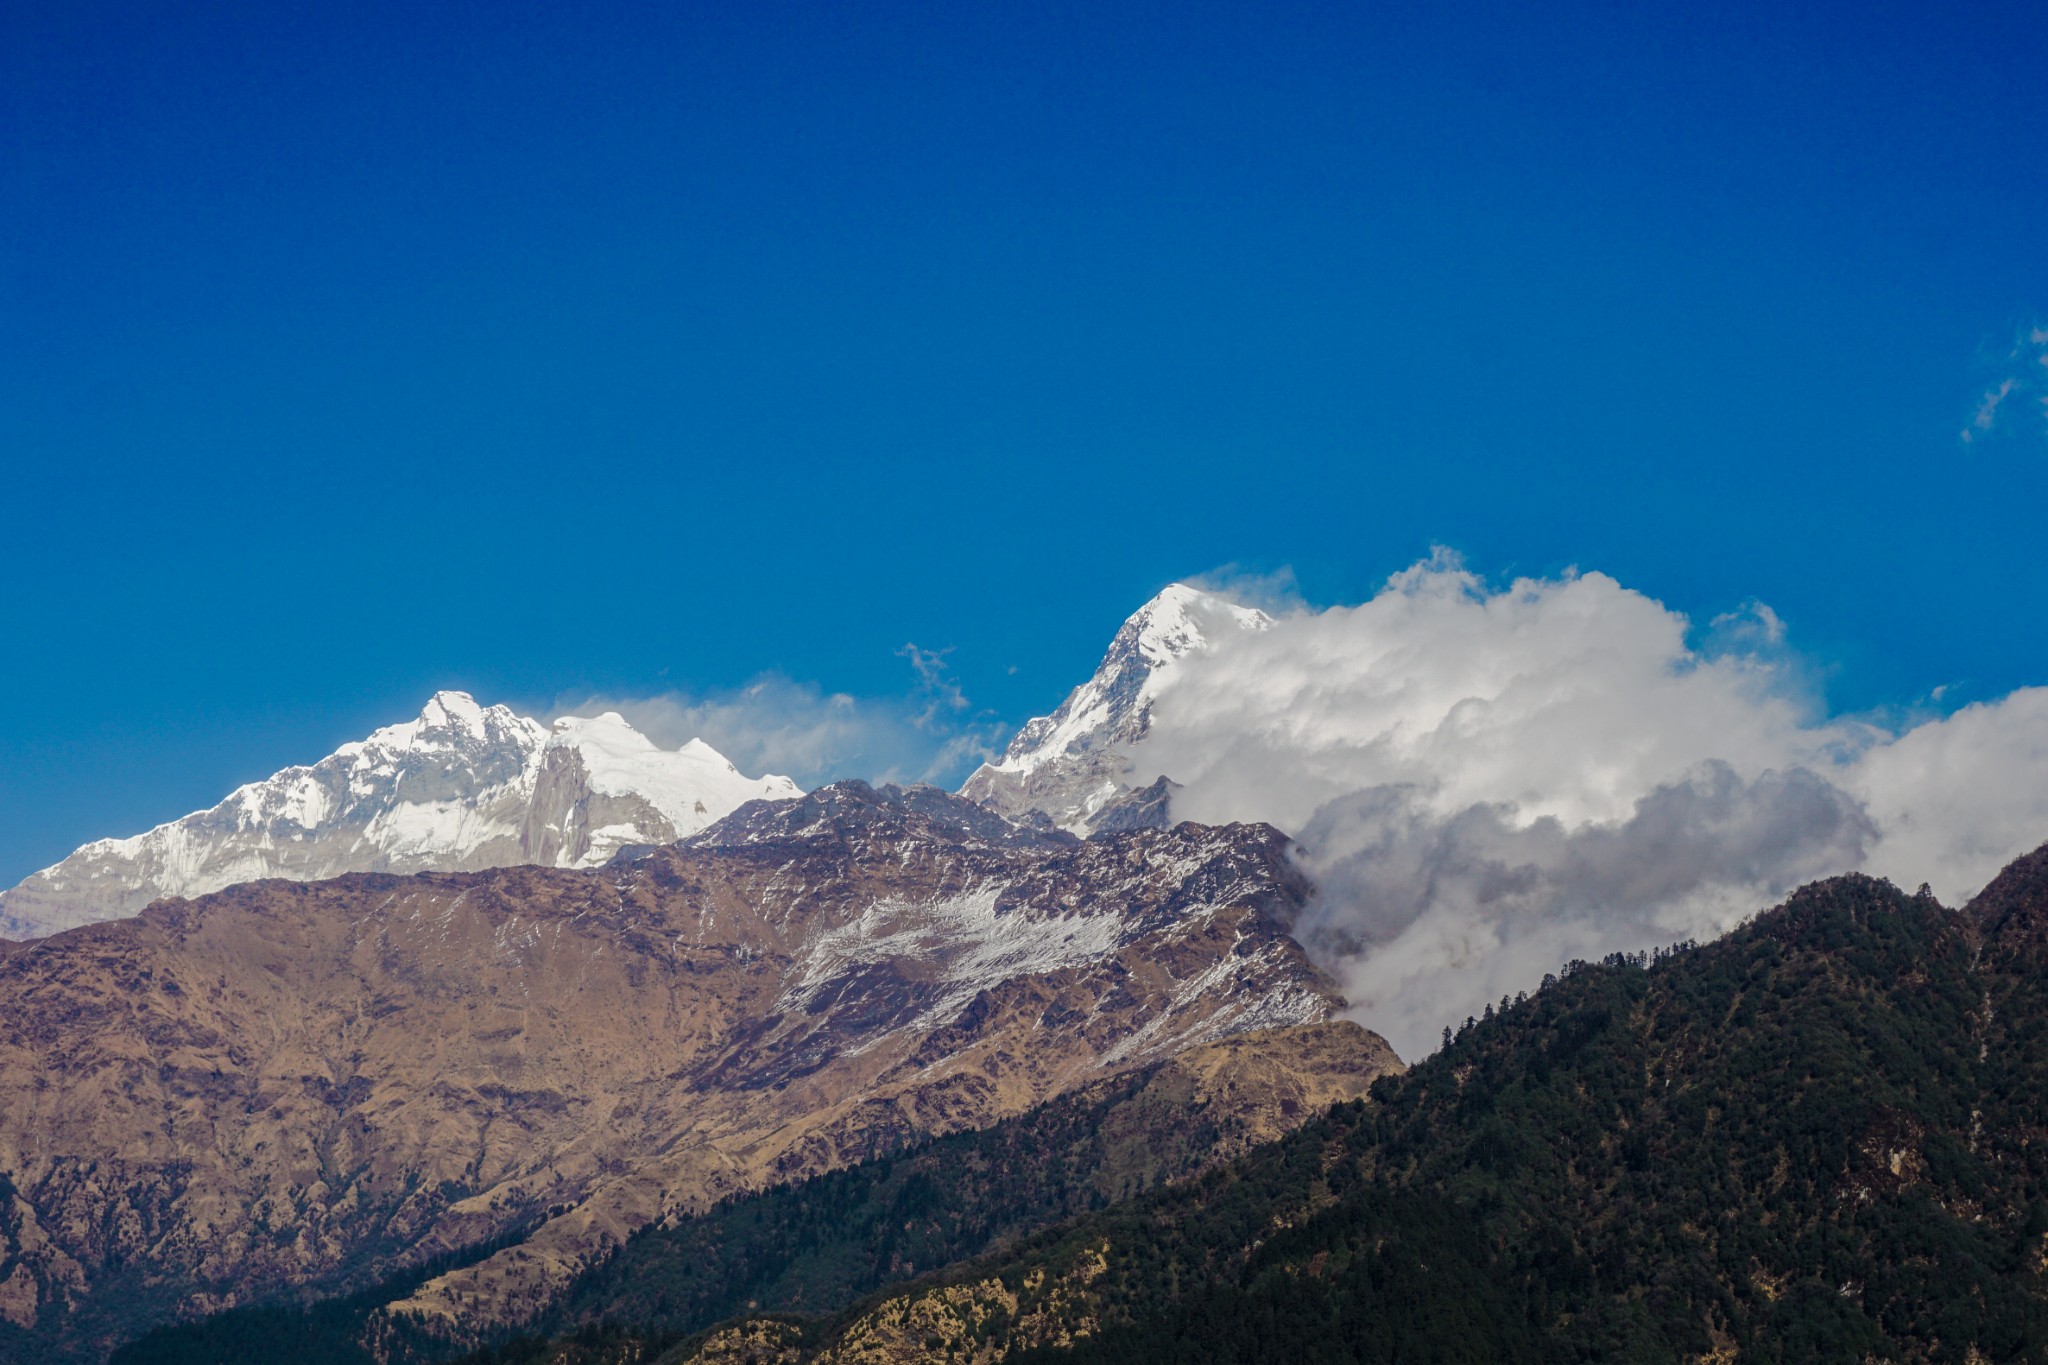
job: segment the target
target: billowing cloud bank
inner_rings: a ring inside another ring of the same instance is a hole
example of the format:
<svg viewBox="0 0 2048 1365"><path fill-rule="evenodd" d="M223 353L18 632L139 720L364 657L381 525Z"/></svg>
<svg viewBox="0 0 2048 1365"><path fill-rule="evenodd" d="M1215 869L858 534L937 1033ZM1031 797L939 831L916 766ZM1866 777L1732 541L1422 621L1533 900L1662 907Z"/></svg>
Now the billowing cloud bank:
<svg viewBox="0 0 2048 1365"><path fill-rule="evenodd" d="M1285 615L1269 631L1235 636L1176 671L1154 706L1151 733L1133 756L1136 781L1164 773L1186 786L1174 805L1181 819L1266 819L1296 834L1321 893L1301 935L1346 984L1358 1014L1411 1057L1433 1048L1441 1028L1535 982L1566 960L1714 935L1809 878L1860 868L1961 901L2013 856L2048 840L2048 689L2033 688L1898 732L1873 722L1820 716L1767 607L1717 622L1705 646L1688 645L1689 621L1600 573L1518 582L1498 592L1443 554L1399 575L1364 605Z"/></svg>

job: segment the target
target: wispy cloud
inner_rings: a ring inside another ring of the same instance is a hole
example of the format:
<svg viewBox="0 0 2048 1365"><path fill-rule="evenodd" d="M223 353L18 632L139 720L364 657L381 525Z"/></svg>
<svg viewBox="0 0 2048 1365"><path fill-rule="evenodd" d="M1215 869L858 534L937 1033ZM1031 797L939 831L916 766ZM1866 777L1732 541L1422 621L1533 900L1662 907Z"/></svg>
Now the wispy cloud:
<svg viewBox="0 0 2048 1365"><path fill-rule="evenodd" d="M1190 585L1226 598L1241 605L1258 608L1275 617L1302 611L1306 606L1294 571L1290 565L1271 571L1257 571L1235 563L1230 563L1184 580Z"/></svg>
<svg viewBox="0 0 2048 1365"><path fill-rule="evenodd" d="M2025 433L2048 440L2048 326L2035 325L2025 330L1998 364L1999 375L1984 391L1971 418L1959 434L1963 444L1973 445L1999 434Z"/></svg>
<svg viewBox="0 0 2048 1365"><path fill-rule="evenodd" d="M748 774L781 773L808 788L854 776L875 782L957 784L974 766L996 753L1007 737L1000 723L974 709L945 662L947 652L906 644L899 652L913 673L904 691L895 695L858 696L767 673L739 688L702 693L672 692L640 697L595 695L559 698L553 715L588 715L614 709L651 738L672 748L699 736Z"/></svg>

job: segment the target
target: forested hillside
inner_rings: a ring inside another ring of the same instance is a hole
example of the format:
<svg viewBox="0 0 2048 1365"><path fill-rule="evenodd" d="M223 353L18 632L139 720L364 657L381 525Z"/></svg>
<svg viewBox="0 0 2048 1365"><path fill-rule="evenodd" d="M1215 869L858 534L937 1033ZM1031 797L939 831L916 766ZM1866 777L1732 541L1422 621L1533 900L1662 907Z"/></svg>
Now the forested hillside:
<svg viewBox="0 0 2048 1365"><path fill-rule="evenodd" d="M1716 945L1582 966L1461 1029L1442 1052L1352 1104L1190 1185L1155 1192L823 1323L761 1324L748 1346L733 1330L679 1348L673 1359L1475 1362L1682 1361L2039 1361L2048 1354L2048 1023L2042 969L2048 958L2048 851L2017 863L1963 913L1861 876L1815 884Z"/></svg>

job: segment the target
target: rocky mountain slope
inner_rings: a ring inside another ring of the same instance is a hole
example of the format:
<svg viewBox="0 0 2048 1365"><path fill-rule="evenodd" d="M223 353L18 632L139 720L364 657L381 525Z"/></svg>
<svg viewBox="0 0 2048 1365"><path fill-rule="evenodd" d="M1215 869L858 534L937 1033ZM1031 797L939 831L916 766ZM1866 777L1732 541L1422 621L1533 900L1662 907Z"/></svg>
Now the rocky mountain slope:
<svg viewBox="0 0 2048 1365"><path fill-rule="evenodd" d="M1020 827L956 796L843 783L786 803L755 802L692 839L596 870L532 868L248 884L0 951L0 1351L76 1352L86 1359L161 1317L218 1307L298 1282L335 1286L535 1223L520 1246L422 1286L403 1307L453 1334L537 1311L592 1258L652 1218L889 1150L919 1135L985 1125L1100 1077L1232 1033L1322 1020L1339 1002L1286 931L1306 892L1278 833L1262 826L1130 831L1089 841Z"/></svg>
<svg viewBox="0 0 2048 1365"><path fill-rule="evenodd" d="M2032 1363L2048 1355L2048 866L2048 848L2014 864L1963 912L1860 875L1816 883L1716 944L1574 968L1462 1028L1437 1055L1372 1087L1373 1104L1348 1104L1198 1181L1083 1217L1012 1251L962 1265L828 1319L759 1318L723 1328L662 1356L664 1363L1094 1362L1437 1361L1906 1362ZM528 1357L562 1364L634 1358L630 1332L609 1343L559 1342Z"/></svg>
<svg viewBox="0 0 2048 1365"><path fill-rule="evenodd" d="M219 804L133 837L97 840L0 895L0 936L23 939L136 912L159 897L199 895L263 877L315 880L360 871L470 870L526 863L574 867L599 865L623 845L667 842L696 832L750 800L795 797L799 789L784 777L747 778L699 739L676 751L662 750L615 714L557 720L552 728L500 706L481 707L464 692L440 692L413 721L386 727L310 766L293 767L236 790Z"/></svg>
<svg viewBox="0 0 2048 1365"><path fill-rule="evenodd" d="M1016 820L1040 813L1058 827L1085 834L1125 792L1126 749L1147 734L1152 703L1178 662L1236 631L1265 629L1272 621L1266 614L1184 584L1171 584L1124 622L1094 674L1072 692L1053 714L1032 719L1021 729L999 761L977 768L960 792ZM1146 822L1159 823L1167 818L1164 787L1152 802L1133 803ZM1134 824L1133 809L1123 809L1120 825Z"/></svg>
<svg viewBox="0 0 2048 1365"><path fill-rule="evenodd" d="M722 1203L705 1212L642 1228L612 1258L583 1273L522 1337L531 1342L570 1328L585 1334L607 1323L636 1323L648 1341L683 1337L753 1308L821 1313L839 1310L862 1295L1226 1160L1366 1091L1375 1079L1400 1068L1387 1046L1354 1023L1336 1021L1235 1035L1099 1080L994 1126L927 1140L903 1151ZM157 1330L117 1351L113 1365L265 1365L284 1357L306 1365L418 1365L450 1355L446 1342L417 1334L385 1305L410 1295L419 1277L410 1274L385 1287L315 1304L264 1303ZM492 1349L493 1354L518 1352L517 1337Z"/></svg>

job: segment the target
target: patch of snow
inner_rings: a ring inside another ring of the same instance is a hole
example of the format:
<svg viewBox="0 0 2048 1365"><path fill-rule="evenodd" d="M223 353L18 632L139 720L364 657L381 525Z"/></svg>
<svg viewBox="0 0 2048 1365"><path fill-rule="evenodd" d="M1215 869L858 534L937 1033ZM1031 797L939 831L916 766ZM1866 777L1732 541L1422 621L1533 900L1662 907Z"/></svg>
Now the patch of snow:
<svg viewBox="0 0 2048 1365"><path fill-rule="evenodd" d="M861 915L820 935L802 950L797 976L784 995L783 1008L802 1008L827 984L856 967L900 958L928 963L944 989L923 1016L934 1023L951 1018L981 991L1018 976L1043 974L1102 960L1130 939L1135 928L1119 914L1050 914L1035 906L1019 906L999 915L996 908L1004 887L989 883L960 895L921 901L883 899L868 906Z"/></svg>

